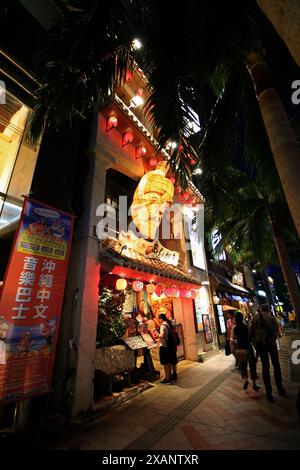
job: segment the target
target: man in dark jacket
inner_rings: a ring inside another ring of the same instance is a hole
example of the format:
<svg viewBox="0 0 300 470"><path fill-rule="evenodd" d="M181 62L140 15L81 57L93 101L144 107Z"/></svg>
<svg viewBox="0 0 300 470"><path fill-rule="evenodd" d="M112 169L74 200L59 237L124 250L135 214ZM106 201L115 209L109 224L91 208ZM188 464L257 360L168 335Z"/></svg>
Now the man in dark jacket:
<svg viewBox="0 0 300 470"><path fill-rule="evenodd" d="M262 365L262 371L263 379L266 391L266 396L268 401L273 402L274 400L272 393L269 356L271 359L273 367L275 381L279 395L284 396L286 395L286 391L283 387L282 382L282 377L276 340L279 335L278 323L267 305L261 305L261 311L254 315L251 326L251 337L257 351L261 359Z"/></svg>

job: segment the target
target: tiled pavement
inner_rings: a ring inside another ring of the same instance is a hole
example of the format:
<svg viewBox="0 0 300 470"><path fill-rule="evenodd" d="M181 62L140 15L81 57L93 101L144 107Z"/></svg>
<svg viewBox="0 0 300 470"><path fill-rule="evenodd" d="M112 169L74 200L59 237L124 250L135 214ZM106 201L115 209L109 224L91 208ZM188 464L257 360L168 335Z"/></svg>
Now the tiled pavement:
<svg viewBox="0 0 300 470"><path fill-rule="evenodd" d="M266 402L261 376L260 363L258 367L259 382L262 386L260 392L254 392L251 387L246 392L242 388L242 382L238 370L234 368L233 356L226 357L223 352L202 364L185 361L179 364L178 383L171 385L156 384L151 388L117 408L100 417L92 423L83 427L80 431L70 433L63 438L44 447L54 449L111 450L115 449L170 450L201 450L222 449L281 450L300 449L300 427L296 411L296 396L300 384L291 382L291 374L288 366L290 354L290 337L286 336L281 339L281 362L285 387L289 393L287 397L279 397L274 386L275 403Z"/></svg>

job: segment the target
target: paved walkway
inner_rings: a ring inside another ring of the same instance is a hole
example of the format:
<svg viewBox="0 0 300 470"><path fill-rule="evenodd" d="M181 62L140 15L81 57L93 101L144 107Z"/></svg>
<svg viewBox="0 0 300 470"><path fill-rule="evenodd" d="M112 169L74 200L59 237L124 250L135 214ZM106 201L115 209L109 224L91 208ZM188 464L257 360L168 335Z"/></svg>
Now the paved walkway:
<svg viewBox="0 0 300 470"><path fill-rule="evenodd" d="M178 383L171 385L155 384L149 389L87 425L79 431L70 433L58 441L53 443L47 448L56 449L108 450L119 449L166 450L257 449L300 449L300 430L296 410L296 396L300 384L291 381L291 374L288 366L291 353L289 335L281 339L281 360L284 382L288 394L287 398L278 396L274 385L275 403L266 402L262 381L260 363L258 368L259 382L262 386L260 392L254 392L251 387L245 392L242 388L243 381L234 365L233 356L226 357L223 352L201 364L185 361L179 364Z"/></svg>

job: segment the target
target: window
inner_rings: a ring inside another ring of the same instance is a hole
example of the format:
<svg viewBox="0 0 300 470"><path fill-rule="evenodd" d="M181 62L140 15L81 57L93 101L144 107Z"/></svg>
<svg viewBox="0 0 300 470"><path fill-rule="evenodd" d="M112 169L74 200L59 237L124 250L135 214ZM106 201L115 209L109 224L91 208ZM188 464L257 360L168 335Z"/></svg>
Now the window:
<svg viewBox="0 0 300 470"><path fill-rule="evenodd" d="M38 147L31 146L26 140L26 126L30 112L30 109L10 93L6 91L6 98L5 103L0 104L0 238L11 232L16 228L20 215L23 202L23 196L29 193L38 151Z"/></svg>

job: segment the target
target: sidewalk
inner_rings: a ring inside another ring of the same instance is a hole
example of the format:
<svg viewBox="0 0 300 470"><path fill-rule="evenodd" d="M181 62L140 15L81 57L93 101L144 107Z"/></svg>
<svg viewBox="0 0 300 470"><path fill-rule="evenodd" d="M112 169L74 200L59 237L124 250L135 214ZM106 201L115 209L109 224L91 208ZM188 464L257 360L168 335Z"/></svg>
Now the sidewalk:
<svg viewBox="0 0 300 470"><path fill-rule="evenodd" d="M234 368L234 360L232 356L227 357L222 352L203 363L194 363L187 361L180 363L177 383L172 385L156 384L142 393L84 427L79 431L69 433L59 440L40 447L45 449L88 450L114 449L171 450L251 449L300 449L300 430L296 410L296 397L300 383L292 382L289 364L291 336L284 336L281 340L281 361L284 383L289 397L279 397L274 386L275 403L270 403L266 400L261 375L260 362L258 369L261 391L255 393L251 387L245 392L242 388L242 382L238 370Z"/></svg>

